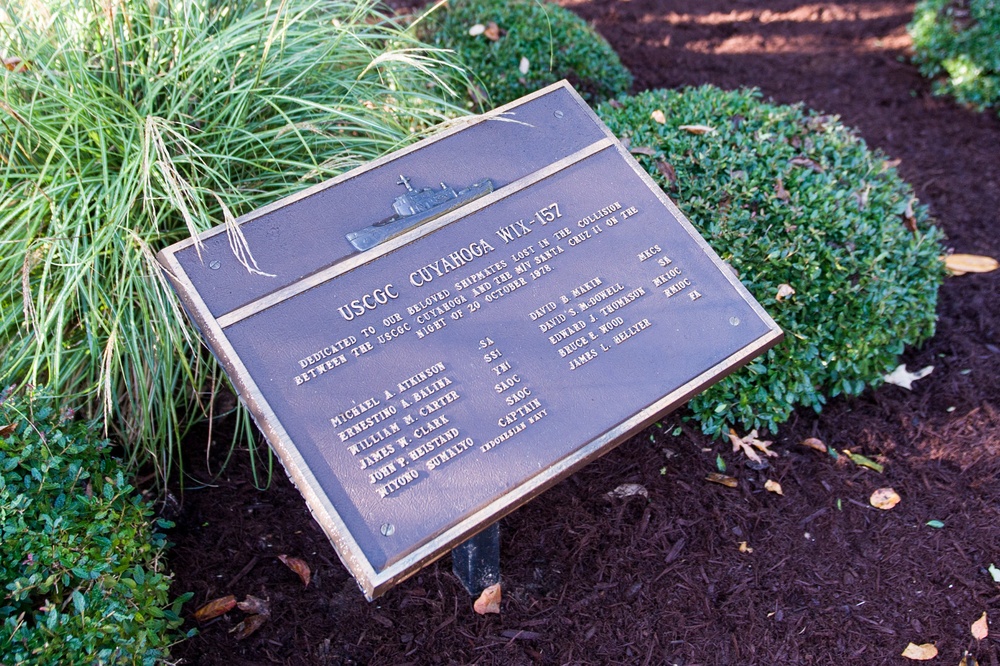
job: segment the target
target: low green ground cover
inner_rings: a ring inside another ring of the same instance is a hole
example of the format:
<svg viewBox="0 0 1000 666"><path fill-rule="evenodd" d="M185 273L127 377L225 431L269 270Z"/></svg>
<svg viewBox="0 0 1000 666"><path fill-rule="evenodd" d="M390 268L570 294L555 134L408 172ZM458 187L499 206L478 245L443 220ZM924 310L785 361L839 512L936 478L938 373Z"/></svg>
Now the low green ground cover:
<svg viewBox="0 0 1000 666"><path fill-rule="evenodd" d="M498 106L564 78L568 79L589 102L595 103L626 92L632 84L632 77L608 43L579 17L555 4L538 0L454 0L430 15L421 26L427 40L441 47L455 50L488 94L492 106ZM476 25L484 27L485 31L471 30ZM495 23L496 34L487 27ZM526 63L526 71L522 71L522 62Z"/></svg>
<svg viewBox="0 0 1000 666"><path fill-rule="evenodd" d="M153 664L164 658L182 620L177 615L184 596L171 603L168 595L170 579L164 572L165 537L151 528L152 509L127 482L122 462L111 455L108 442L100 438L91 424L75 421L46 396L0 394L0 664Z"/></svg>
<svg viewBox="0 0 1000 666"><path fill-rule="evenodd" d="M934 89L936 93L953 95L958 101L981 109L992 107L1000 111L1000 3L996 0L923 0L917 4L909 30L913 40L914 58L923 75L935 79Z"/></svg>
<svg viewBox="0 0 1000 666"><path fill-rule="evenodd" d="M787 334L784 343L691 401L690 407L706 433L723 434L729 426L775 430L799 404L819 410L829 396L859 394L866 386L877 385L907 345L917 345L934 333L937 291L944 274L940 234L929 222L927 212L884 156L867 148L863 140L833 117L812 114L799 107L765 103L756 92L701 88L650 91L601 105L597 112L617 135L627 140L649 174L672 198ZM780 296L785 284L795 293Z"/></svg>
<svg viewBox="0 0 1000 666"><path fill-rule="evenodd" d="M451 103L450 83L463 92L467 85L444 55L412 39L410 32L376 11L374 0L290 0L262 3L255 0L118 0L106 4L65 0L13 0L0 8L0 210L0 382L46 383L53 392L104 416L133 459L153 459L163 475L175 464L179 440L189 425L207 412L213 393L224 381L216 363L205 355L152 257L160 248L411 142L430 126L465 112ZM230 239L251 273L257 268L237 232Z"/></svg>

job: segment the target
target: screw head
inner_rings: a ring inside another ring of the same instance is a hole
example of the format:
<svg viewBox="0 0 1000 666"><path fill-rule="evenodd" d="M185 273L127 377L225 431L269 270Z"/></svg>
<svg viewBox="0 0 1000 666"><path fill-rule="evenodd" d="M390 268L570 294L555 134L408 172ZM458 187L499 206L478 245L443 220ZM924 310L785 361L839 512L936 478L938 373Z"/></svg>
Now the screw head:
<svg viewBox="0 0 1000 666"><path fill-rule="evenodd" d="M209 265L210 270L219 270L221 266L221 261L217 260L212 260Z"/></svg>
<svg viewBox="0 0 1000 666"><path fill-rule="evenodd" d="M382 535L387 537L392 535L395 531L394 525L390 523L385 523L381 525L380 531Z"/></svg>
<svg viewBox="0 0 1000 666"><path fill-rule="evenodd" d="M738 326L740 324L740 320L737 316L733 316L729 318L729 323L734 326Z"/></svg>
<svg viewBox="0 0 1000 666"><path fill-rule="evenodd" d="M553 113L555 117L560 119L564 117L564 112L561 110L557 110Z"/></svg>

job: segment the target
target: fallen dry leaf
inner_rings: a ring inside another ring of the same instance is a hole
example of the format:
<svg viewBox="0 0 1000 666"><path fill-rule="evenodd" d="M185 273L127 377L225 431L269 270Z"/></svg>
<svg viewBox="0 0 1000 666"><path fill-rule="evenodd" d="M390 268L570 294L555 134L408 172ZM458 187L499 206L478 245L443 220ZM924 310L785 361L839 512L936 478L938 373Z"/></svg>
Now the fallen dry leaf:
<svg viewBox="0 0 1000 666"><path fill-rule="evenodd" d="M606 494L609 498L625 498L638 495L648 499L649 494L646 488L640 484L630 483L622 484Z"/></svg>
<svg viewBox="0 0 1000 666"><path fill-rule="evenodd" d="M825 453L827 452L827 448L824 442L817 438L808 438L800 442L800 445Z"/></svg>
<svg viewBox="0 0 1000 666"><path fill-rule="evenodd" d="M21 73L27 71L27 64L19 57L2 58L2 65L8 70L17 73Z"/></svg>
<svg viewBox="0 0 1000 666"><path fill-rule="evenodd" d="M810 158L803 156L797 156L790 159L789 163L794 166L804 167L809 168L818 173L824 172L824 168L819 164Z"/></svg>
<svg viewBox="0 0 1000 666"><path fill-rule="evenodd" d="M267 622L269 615L259 614L255 614L249 616L242 621L230 630L230 633L235 633L235 640L242 640L248 637L254 633Z"/></svg>
<svg viewBox="0 0 1000 666"><path fill-rule="evenodd" d="M933 644L927 643L919 645L910 642L902 653L903 657L913 660L929 660L936 657L938 653L937 649Z"/></svg>
<svg viewBox="0 0 1000 666"><path fill-rule="evenodd" d="M839 120L838 116L827 114L818 114L805 119L806 126L815 130L824 131L831 123L835 123Z"/></svg>
<svg viewBox="0 0 1000 666"><path fill-rule="evenodd" d="M910 231L916 233L917 229L916 224L916 219L912 207L913 199L909 199L903 213L903 219L905 227Z"/></svg>
<svg viewBox="0 0 1000 666"><path fill-rule="evenodd" d="M485 37L492 41L498 41L500 37L500 31L499 27L496 23L491 21L487 25L483 33Z"/></svg>
<svg viewBox="0 0 1000 666"><path fill-rule="evenodd" d="M742 450L745 455L751 460L755 462L761 462L760 456L736 434L734 430L730 429L729 437L733 445L733 450L734 452Z"/></svg>
<svg viewBox="0 0 1000 666"><path fill-rule="evenodd" d="M993 271L1000 267L1000 262L991 257L978 255L964 254L952 254L944 258L946 266L951 273L956 276L963 275L967 273L984 273Z"/></svg>
<svg viewBox="0 0 1000 666"><path fill-rule="evenodd" d="M964 653L962 658L958 666L979 666L978 662L974 655L970 654L967 650Z"/></svg>
<svg viewBox="0 0 1000 666"><path fill-rule="evenodd" d="M776 457L778 454L770 450L769 446L773 444L773 441L762 441L757 438L758 434L756 429L752 430L749 434L741 439L732 428L728 435L733 445L733 452L742 450L744 454L754 462L761 462L761 458L754 449L755 448L762 452L769 457Z"/></svg>
<svg viewBox="0 0 1000 666"><path fill-rule="evenodd" d="M500 614L500 604L502 596L501 585L498 583L484 589L482 593L474 603L474 609L476 613L483 615L492 613L496 614Z"/></svg>
<svg viewBox="0 0 1000 666"><path fill-rule="evenodd" d="M901 159L891 159L883 160L883 168L885 169L894 168L898 167L901 163Z"/></svg>
<svg viewBox="0 0 1000 666"><path fill-rule="evenodd" d="M871 186L866 186L863 190L853 193L854 198L855 198L858 204L859 210L864 210L867 206L871 190Z"/></svg>
<svg viewBox="0 0 1000 666"><path fill-rule="evenodd" d="M994 582L1000 583L1000 570L992 562L987 569Z"/></svg>
<svg viewBox="0 0 1000 666"><path fill-rule="evenodd" d="M988 637L989 633L987 612L983 612L982 617L971 625L971 634L978 640L982 640Z"/></svg>
<svg viewBox="0 0 1000 666"><path fill-rule="evenodd" d="M193 617L199 623L213 619L220 616L233 609L237 604L235 596L229 595L208 602L199 608L194 612Z"/></svg>
<svg viewBox="0 0 1000 666"><path fill-rule="evenodd" d="M11 435L14 431L17 425L12 423L13 424L8 424L0 427L0 437L7 437Z"/></svg>
<svg viewBox="0 0 1000 666"><path fill-rule="evenodd" d="M713 127L705 125L696 124L692 125L682 125L678 127L679 130L688 132L697 135L702 135L715 132Z"/></svg>
<svg viewBox="0 0 1000 666"><path fill-rule="evenodd" d="M482 34L486 31L486 26L482 24L478 23L469 28L468 32L469 36L477 36Z"/></svg>
<svg viewBox="0 0 1000 666"><path fill-rule="evenodd" d="M746 541L739 542L739 552L743 553L752 554L753 552L753 548L749 546Z"/></svg>
<svg viewBox="0 0 1000 666"><path fill-rule="evenodd" d="M934 369L933 365L925 367L913 373L907 372L905 364L901 364L890 373L883 377L884 381L904 388L911 391L913 382L929 375Z"/></svg>
<svg viewBox="0 0 1000 666"><path fill-rule="evenodd" d="M788 284L782 283L784 284L779 285L776 295L776 300L780 302L780 301L793 295L796 293L795 289Z"/></svg>
<svg viewBox="0 0 1000 666"><path fill-rule="evenodd" d="M767 491L783 496L783 491L781 485L776 481L769 479L765 482L764 486Z"/></svg>
<svg viewBox="0 0 1000 666"><path fill-rule="evenodd" d="M630 152L634 154L641 154L646 155L651 157L656 155L654 149L646 146L639 146L635 147L631 147Z"/></svg>
<svg viewBox="0 0 1000 666"><path fill-rule="evenodd" d="M718 473L710 473L706 478L707 481L725 486L730 488L734 488L738 487L738 481L736 478L726 475Z"/></svg>
<svg viewBox="0 0 1000 666"><path fill-rule="evenodd" d="M281 554L277 558L299 576L305 586L308 587L311 577L311 572L310 568L306 562L299 558Z"/></svg>
<svg viewBox="0 0 1000 666"><path fill-rule="evenodd" d="M658 160L656 164L657 169L668 181L672 185L676 184L677 180L676 172L673 166L666 161Z"/></svg>
<svg viewBox="0 0 1000 666"><path fill-rule="evenodd" d="M890 510L900 502L901 498L893 488L887 487L875 490L872 494L869 501L872 506L884 510Z"/></svg>
<svg viewBox="0 0 1000 666"><path fill-rule="evenodd" d="M530 67L530 61L525 57L521 57L519 65L519 72L523 75L527 75Z"/></svg>
<svg viewBox="0 0 1000 666"><path fill-rule="evenodd" d="M790 200L790 195L784 186L781 178L777 178L775 185L775 196L779 199L786 202Z"/></svg>
<svg viewBox="0 0 1000 666"><path fill-rule="evenodd" d="M248 613L253 614L270 615L270 609L268 601L248 594L243 601L237 603L237 607L242 611Z"/></svg>
<svg viewBox="0 0 1000 666"><path fill-rule="evenodd" d="M666 120L665 113L661 110L654 110L651 114L651 118L656 122L660 124L665 124Z"/></svg>
<svg viewBox="0 0 1000 666"><path fill-rule="evenodd" d="M608 101L608 104L612 107L618 109L622 109L623 107L622 103L615 99L613 99Z"/></svg>

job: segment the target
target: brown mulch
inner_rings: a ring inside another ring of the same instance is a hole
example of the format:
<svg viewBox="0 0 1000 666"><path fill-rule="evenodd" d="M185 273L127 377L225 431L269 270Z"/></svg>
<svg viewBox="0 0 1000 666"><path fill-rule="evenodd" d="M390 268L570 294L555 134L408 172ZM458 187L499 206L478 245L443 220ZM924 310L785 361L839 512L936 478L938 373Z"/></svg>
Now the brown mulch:
<svg viewBox="0 0 1000 666"><path fill-rule="evenodd" d="M908 643L935 643L941 654L933 663L956 665L966 649L983 666L1000 666L1000 588L986 571L1000 556L1000 273L949 278L940 294L938 335L904 357L910 368L936 367L910 391L890 385L852 400L835 399L821 415L799 411L775 438L781 455L764 471L752 471L724 447L697 434L688 423L679 437L670 436L682 413L642 433L502 521L503 614L479 617L444 559L368 604L279 468L268 491L255 490L246 456L237 453L227 471L212 487L188 487L170 553L176 592L194 591L186 612L217 596L251 594L269 599L273 614L261 630L239 642L230 631L244 616L235 609L174 649L175 656L195 664L639 664L728 665L910 663L899 656ZM1000 119L934 97L907 58L912 3L893 0L803 3L790 0L561 0L596 25L637 77L636 89L712 83L724 87L754 86L781 103L800 103L840 116L870 143L901 161L899 169L936 216L956 251L1000 256ZM883 475L797 445L808 436L886 462ZM741 483L736 490L704 482L719 451ZM883 485L897 489L903 501L889 512L868 506L869 494ZM275 557L284 553L302 557L313 569L308 588ZM623 483L641 483L650 497L607 500L604 494ZM995 636L977 642L969 627L987 610ZM193 436L188 462L197 470L205 437ZM762 489L768 477L782 483L783 498Z"/></svg>

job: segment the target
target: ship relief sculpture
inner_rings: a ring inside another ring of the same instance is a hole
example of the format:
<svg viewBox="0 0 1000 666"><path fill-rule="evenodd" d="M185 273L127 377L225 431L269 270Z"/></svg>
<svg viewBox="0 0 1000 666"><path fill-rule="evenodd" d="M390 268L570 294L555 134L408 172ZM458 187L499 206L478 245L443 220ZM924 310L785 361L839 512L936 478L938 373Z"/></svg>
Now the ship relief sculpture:
<svg viewBox="0 0 1000 666"><path fill-rule="evenodd" d="M395 198L393 205L393 215L365 228L347 234L346 238L356 250L362 251L370 249L408 230L437 218L493 191L493 182L489 179L484 179L460 190L456 190L442 182L439 189L426 187L418 190L412 187L409 179L402 175L397 184L406 186L407 192Z"/></svg>

